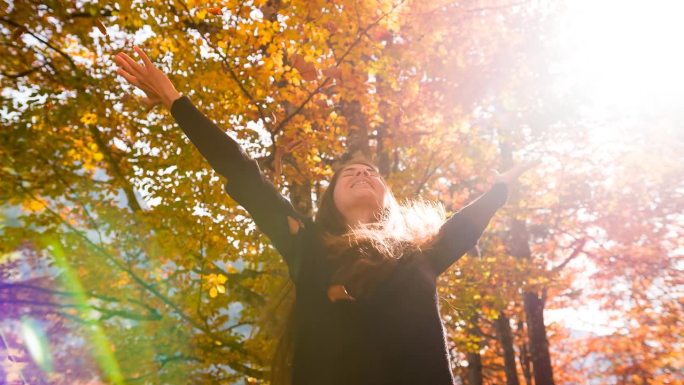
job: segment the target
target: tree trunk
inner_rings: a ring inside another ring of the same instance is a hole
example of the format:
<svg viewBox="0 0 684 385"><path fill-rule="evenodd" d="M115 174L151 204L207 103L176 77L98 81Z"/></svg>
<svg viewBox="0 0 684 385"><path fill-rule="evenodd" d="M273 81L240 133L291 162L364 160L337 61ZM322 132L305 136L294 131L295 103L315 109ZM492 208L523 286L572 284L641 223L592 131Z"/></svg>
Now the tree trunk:
<svg viewBox="0 0 684 385"><path fill-rule="evenodd" d="M526 291L523 295L524 306L528 328L528 337L533 373L534 373L535 385L554 385L549 348L543 316L544 302L540 296L534 291ZM527 259L531 258L531 253L528 242L528 237L526 225L522 220L514 219L511 224L511 230L510 251L513 256Z"/></svg>
<svg viewBox="0 0 684 385"><path fill-rule="evenodd" d="M515 354L511 329L508 317L506 317L503 311L501 311L495 323L498 338L503 349L504 357L504 366L506 377L506 385L519 385L515 360Z"/></svg>
<svg viewBox="0 0 684 385"><path fill-rule="evenodd" d="M368 130L368 125L367 118L361 109L361 104L356 100L350 102L344 100L340 102L340 111L347 121L348 127L348 134L346 139L347 143L347 152L345 155L346 158L350 158L358 154L362 154L368 158L372 157L369 145Z"/></svg>
<svg viewBox="0 0 684 385"><path fill-rule="evenodd" d="M548 342L543 318L544 302L536 292L527 290L523 294L524 306L528 328L528 338L535 385L554 385L552 369ZM529 244L529 235L524 221L513 217L511 220L508 247L511 255L520 259L531 260L532 256ZM503 164L505 171L513 166L512 145L505 141L501 146ZM517 190L514 186L510 192L509 200L513 203L519 199Z"/></svg>
<svg viewBox="0 0 684 385"><path fill-rule="evenodd" d="M470 324L467 330L469 335L473 336L478 346L477 350L473 352L467 351L468 373L468 385L482 385L483 381L482 370L483 368L480 353L480 348L481 344L480 339L482 335L478 325L479 321L479 316L476 311L469 319Z"/></svg>
<svg viewBox="0 0 684 385"><path fill-rule="evenodd" d="M535 381L535 385L554 385L553 374L550 356L548 340L546 334L543 315L544 306L544 302L537 293L527 291L524 295L524 306L527 319L528 329L528 336L530 343L530 351Z"/></svg>
<svg viewBox="0 0 684 385"><path fill-rule="evenodd" d="M481 357L479 351L477 352L467 352L468 372L468 385L482 385L483 381L482 374L482 366Z"/></svg>
<svg viewBox="0 0 684 385"><path fill-rule="evenodd" d="M523 339L520 346L520 356L519 358L522 370L526 385L532 385L532 377L529 357L528 346L525 340ZM524 335L524 325L523 321L519 321L517 329L520 335Z"/></svg>

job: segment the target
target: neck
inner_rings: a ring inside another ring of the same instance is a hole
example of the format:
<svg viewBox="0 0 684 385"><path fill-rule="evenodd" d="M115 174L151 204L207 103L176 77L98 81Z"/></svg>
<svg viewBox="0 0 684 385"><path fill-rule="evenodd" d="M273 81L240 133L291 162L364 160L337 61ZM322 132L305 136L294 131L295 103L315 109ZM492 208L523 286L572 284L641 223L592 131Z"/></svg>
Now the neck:
<svg viewBox="0 0 684 385"><path fill-rule="evenodd" d="M363 224L369 223L375 221L375 212L367 207L360 207L349 210L344 215L348 227L355 228Z"/></svg>

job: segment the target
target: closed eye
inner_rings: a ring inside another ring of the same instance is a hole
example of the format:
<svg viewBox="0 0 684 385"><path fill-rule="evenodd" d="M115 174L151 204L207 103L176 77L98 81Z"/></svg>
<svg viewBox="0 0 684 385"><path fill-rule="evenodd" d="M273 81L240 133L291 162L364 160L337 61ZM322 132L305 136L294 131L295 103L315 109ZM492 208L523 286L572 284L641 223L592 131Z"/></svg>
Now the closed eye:
<svg viewBox="0 0 684 385"><path fill-rule="evenodd" d="M357 170L355 169L344 170L342 176L352 176L356 174ZM375 169L371 168L367 168L366 170L369 174L371 176L377 176L379 175L377 171Z"/></svg>

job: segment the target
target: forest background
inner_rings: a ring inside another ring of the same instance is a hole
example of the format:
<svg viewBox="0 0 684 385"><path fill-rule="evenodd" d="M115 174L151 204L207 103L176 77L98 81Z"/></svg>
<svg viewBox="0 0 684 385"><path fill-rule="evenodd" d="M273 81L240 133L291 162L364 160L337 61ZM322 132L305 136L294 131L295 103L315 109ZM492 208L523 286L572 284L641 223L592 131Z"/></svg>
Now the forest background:
<svg viewBox="0 0 684 385"><path fill-rule="evenodd" d="M277 330L254 334L256 323L271 310L287 284L287 267L247 215L224 191L224 184L162 108L146 111L115 71L114 54L140 45L186 95L242 145L302 213L312 214L331 174L331 164L345 153L362 152L374 158L399 198L421 197L441 202L453 213L488 188L493 172L536 157L543 163L524 177L477 246L440 278L438 295L457 384L682 384L684 378L683 194L684 190L683 57L677 50L683 30L678 2L411 0L91 1L2 1L0 13L0 155L0 217L0 382L14 384L99 384L265 383Z"/></svg>

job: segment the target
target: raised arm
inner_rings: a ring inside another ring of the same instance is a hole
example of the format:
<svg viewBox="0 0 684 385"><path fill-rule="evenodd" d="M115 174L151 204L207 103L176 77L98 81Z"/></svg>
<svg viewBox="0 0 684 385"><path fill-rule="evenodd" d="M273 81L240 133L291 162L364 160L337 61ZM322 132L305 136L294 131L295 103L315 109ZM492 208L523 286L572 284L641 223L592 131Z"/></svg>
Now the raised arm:
<svg viewBox="0 0 684 385"><path fill-rule="evenodd" d="M300 260L303 234L302 229L307 219L295 211L289 200L282 196L268 179L264 176L255 160L250 158L234 140L196 108L187 96L181 96L175 89L167 76L154 66L144 53L136 47L136 51L143 59L144 67L123 53L117 55L116 59L121 68L117 72L123 76L132 84L143 90L147 96L143 101L149 108L159 103L167 107L183 131L215 171L227 179L225 189L233 198L249 212L258 227L269 237L288 265L291 277L296 281Z"/></svg>
<svg viewBox="0 0 684 385"><path fill-rule="evenodd" d="M539 164L539 161L529 161L518 164L502 174L498 174L495 178L495 183L490 190L456 213L446 221L440 229L437 239L428 253L437 275L443 272L475 245L497 210L504 205L508 197L509 186L513 185L523 173Z"/></svg>
<svg viewBox="0 0 684 385"><path fill-rule="evenodd" d="M508 189L506 183L496 183L490 190L462 209L447 219L440 229L437 240L427 254L430 259L436 274L440 274L446 270L456 261L472 248L474 247L496 211L505 204L508 193Z"/></svg>
<svg viewBox="0 0 684 385"><path fill-rule="evenodd" d="M286 198L282 196L261 171L256 161L248 156L238 144L194 106L186 95L173 102L171 112L183 131L207 160L214 170L227 179L225 189L231 197L248 211L261 231L267 235L288 264L292 278L296 279L302 244L302 235L300 231L307 219L297 212Z"/></svg>

